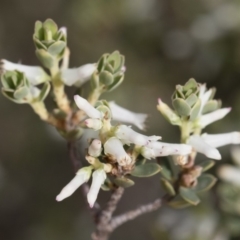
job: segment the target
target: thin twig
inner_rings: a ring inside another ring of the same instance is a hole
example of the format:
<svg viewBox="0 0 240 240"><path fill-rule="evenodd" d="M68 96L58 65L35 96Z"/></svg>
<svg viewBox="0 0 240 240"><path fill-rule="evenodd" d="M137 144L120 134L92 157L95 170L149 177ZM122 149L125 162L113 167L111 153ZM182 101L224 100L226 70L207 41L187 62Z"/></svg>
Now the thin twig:
<svg viewBox="0 0 240 240"><path fill-rule="evenodd" d="M120 187L119 187L113 191L109 200L106 207L100 212L97 223L96 230L92 235L92 239L95 240L103 240L108 239L109 235L112 231L111 232L110 224L112 217L113 214L116 209L117 205L119 202L124 192L124 188Z"/></svg>
<svg viewBox="0 0 240 240"><path fill-rule="evenodd" d="M122 214L113 218L110 223L110 227L111 231L113 231L118 227L127 222L136 218L141 215L145 214L146 213L152 212L158 209L162 206L163 200L163 199L158 198L160 199L157 199L151 203L144 205L141 206L135 209Z"/></svg>

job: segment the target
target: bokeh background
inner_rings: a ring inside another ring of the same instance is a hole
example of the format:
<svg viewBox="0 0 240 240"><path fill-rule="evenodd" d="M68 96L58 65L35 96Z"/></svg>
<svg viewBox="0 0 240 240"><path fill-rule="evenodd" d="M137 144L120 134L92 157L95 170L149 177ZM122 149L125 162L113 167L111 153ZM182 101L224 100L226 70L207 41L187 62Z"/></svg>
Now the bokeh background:
<svg viewBox="0 0 240 240"><path fill-rule="evenodd" d="M164 141L179 142L179 130L169 125L156 109L158 97L170 104L170 98L176 84L183 84L193 76L198 82L206 82L208 87L217 86L217 98L223 99L223 106L232 106L233 110L225 119L207 128L207 132L212 133L233 131L240 128L240 0L88 0L0 0L0 58L29 65L38 65L39 63L35 56L32 38L34 24L36 20L54 19L61 26L66 26L68 30L68 45L71 51L70 67L77 67L86 63L96 62L103 53L118 50L126 56L126 77L124 83L116 90L102 97L110 100L114 100L119 104L132 110L149 114L147 134L161 135ZM88 240L94 226L80 190L70 198L60 203L55 202L55 197L61 189L73 176L73 170L68 157L66 144L53 128L40 121L28 106L15 104L0 96L0 133L1 138L0 147L0 240ZM200 240L208 238L181 235L180 233L197 227L197 232L203 233L222 216L216 211L210 211L214 206L203 205L195 210L179 210L173 211L166 209L139 218L122 226L113 234L111 239L166 240ZM138 180L135 186L127 190L120 204L118 213L152 200L162 194L159 182L159 175L149 179ZM194 219L195 213L202 213L207 210L208 214L204 226ZM230 161L228 146L221 149L224 161ZM99 196L102 204L110 195L103 191ZM218 239L234 239L220 232ZM188 219L184 226L179 227L183 219Z"/></svg>

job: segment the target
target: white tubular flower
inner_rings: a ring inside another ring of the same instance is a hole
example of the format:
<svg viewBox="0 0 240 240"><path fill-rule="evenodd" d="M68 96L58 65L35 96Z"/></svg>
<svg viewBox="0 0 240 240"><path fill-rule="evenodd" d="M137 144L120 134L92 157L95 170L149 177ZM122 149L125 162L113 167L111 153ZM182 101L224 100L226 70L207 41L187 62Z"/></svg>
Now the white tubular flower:
<svg viewBox="0 0 240 240"><path fill-rule="evenodd" d="M104 169L97 169L92 175L92 183L89 191L87 195L88 202L91 208L94 206L96 200L102 184L103 184L107 177L105 172Z"/></svg>
<svg viewBox="0 0 240 240"><path fill-rule="evenodd" d="M221 179L231 183L235 185L240 186L240 169L231 165L222 165L218 170L218 174Z"/></svg>
<svg viewBox="0 0 240 240"><path fill-rule="evenodd" d="M104 151L106 155L108 155L118 162L119 165L124 166L129 164L130 162L131 164L131 159L129 155L124 150L122 142L117 138L115 137L111 137L105 142L104 147Z"/></svg>
<svg viewBox="0 0 240 240"><path fill-rule="evenodd" d="M205 155L210 158L217 160L220 160L221 158L221 156L218 150L215 148L206 143L202 137L201 136L193 135L188 139L188 140L187 144L191 145L196 151L201 153Z"/></svg>
<svg viewBox="0 0 240 240"><path fill-rule="evenodd" d="M138 133L133 130L129 127L125 125L120 125L117 129L115 133L115 136L120 139L120 140L126 144L134 143L136 145L144 146L148 144L151 141L156 141L162 138L158 136L149 136L149 137Z"/></svg>
<svg viewBox="0 0 240 240"><path fill-rule="evenodd" d="M184 144L174 144L162 142L150 142L147 146L151 148L155 150L153 151L160 152L157 154L165 154L163 155L158 155L161 156L172 155L187 155L191 153L192 152L192 148L190 145Z"/></svg>
<svg viewBox="0 0 240 240"><path fill-rule="evenodd" d="M97 131L97 130L101 129L103 124L102 125L102 121L98 119L94 119L90 118L91 119L87 119L84 121L86 126L89 128L91 128Z"/></svg>
<svg viewBox="0 0 240 240"><path fill-rule="evenodd" d="M94 139L90 145L88 149L88 154L93 157L96 157L100 156L102 149L101 141L97 139Z"/></svg>
<svg viewBox="0 0 240 240"><path fill-rule="evenodd" d="M118 105L115 102L111 101L113 102L109 102L110 109L111 109L113 121L114 120L121 122L125 122L128 123L133 124L139 128L140 130L144 130L145 128L145 122L147 118L147 114L139 113L132 112Z"/></svg>
<svg viewBox="0 0 240 240"><path fill-rule="evenodd" d="M141 153L145 158L150 159L161 156L176 155L187 155L191 153L192 152L192 148L190 145L184 144L173 144L161 142L150 142L147 146L143 147Z"/></svg>
<svg viewBox="0 0 240 240"><path fill-rule="evenodd" d="M208 134L206 133L201 136L204 141L211 146L215 148L216 148L230 144L240 144L240 132L230 132L232 133L216 134Z"/></svg>
<svg viewBox="0 0 240 240"><path fill-rule="evenodd" d="M88 181L91 175L92 167L93 166L88 166L90 167L85 167L81 169L77 172L75 177L64 187L60 193L56 198L57 201L61 201L70 196L75 192L77 188L78 188L84 183Z"/></svg>
<svg viewBox="0 0 240 240"><path fill-rule="evenodd" d="M200 117L199 121L199 125L203 128L212 123L223 118L224 117L231 111L231 108L221 108L223 109L219 109L215 111L204 115Z"/></svg>
<svg viewBox="0 0 240 240"><path fill-rule="evenodd" d="M75 102L79 109L80 109L86 113L86 115L87 115L91 118L101 118L102 116L100 112L101 111L99 111L90 104L87 100L83 98L78 95L75 95L74 98Z"/></svg>
<svg viewBox="0 0 240 240"><path fill-rule="evenodd" d="M96 69L96 64L85 64L85 65L78 67L80 68L65 69L61 71L61 78L64 83L68 86L70 86L74 85L78 87L79 87L89 80L91 76Z"/></svg>
<svg viewBox="0 0 240 240"><path fill-rule="evenodd" d="M19 64L13 63L9 61L3 59L2 61L1 59L2 64L2 68L6 71L12 71L16 70L24 73L26 77L32 85L37 85L39 84L47 81L51 79L50 78L49 76L41 67L37 66L30 66Z"/></svg>

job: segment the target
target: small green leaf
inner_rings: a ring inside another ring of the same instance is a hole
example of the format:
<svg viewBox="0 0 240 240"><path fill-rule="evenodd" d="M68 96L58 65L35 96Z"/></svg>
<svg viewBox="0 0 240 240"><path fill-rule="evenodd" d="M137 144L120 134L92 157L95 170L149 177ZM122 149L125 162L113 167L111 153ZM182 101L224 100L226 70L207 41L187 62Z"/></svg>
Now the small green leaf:
<svg viewBox="0 0 240 240"><path fill-rule="evenodd" d="M204 114L209 113L218 109L218 105L219 105L217 100L211 100L207 102L203 108L203 109L202 113Z"/></svg>
<svg viewBox="0 0 240 240"><path fill-rule="evenodd" d="M173 175L170 164L168 159L161 159L160 166L162 167L161 174L165 179L166 177L166 179L171 181L173 179Z"/></svg>
<svg viewBox="0 0 240 240"><path fill-rule="evenodd" d="M108 85L107 91L109 92L113 90L119 86L123 81L124 79L124 75L120 75L116 77L115 77L113 82L109 87Z"/></svg>
<svg viewBox="0 0 240 240"><path fill-rule="evenodd" d="M135 184L134 181L131 180L131 179L124 177L118 177L114 179L114 183L119 186L122 187L126 188L129 187L133 186Z"/></svg>
<svg viewBox="0 0 240 240"><path fill-rule="evenodd" d="M29 93L29 88L28 88L24 86L25 87L18 88L14 93L14 97L16 100L20 100L25 98Z"/></svg>
<svg viewBox="0 0 240 240"><path fill-rule="evenodd" d="M47 96L49 92L51 87L50 88L50 83L49 82L45 82L43 86L39 95L39 101L43 101Z"/></svg>
<svg viewBox="0 0 240 240"><path fill-rule="evenodd" d="M99 81L103 84L107 86L108 86L112 84L114 79L113 80L113 76L110 72L106 71L102 71L101 73L100 71L99 77Z"/></svg>
<svg viewBox="0 0 240 240"><path fill-rule="evenodd" d="M53 37L55 36L58 31L58 27L56 23L51 19L47 19L43 24L43 28L51 31Z"/></svg>
<svg viewBox="0 0 240 240"><path fill-rule="evenodd" d="M184 200L192 205L197 205L200 201L200 200L196 194L192 189L183 187L180 187L179 192L181 196Z"/></svg>
<svg viewBox="0 0 240 240"><path fill-rule="evenodd" d="M58 131L62 137L66 139L71 141L73 140L77 140L81 137L83 133L83 129L79 127L79 128L66 132L67 131L58 130Z"/></svg>
<svg viewBox="0 0 240 240"><path fill-rule="evenodd" d="M92 75L91 78L91 88L94 89L99 87L99 77L96 70Z"/></svg>
<svg viewBox="0 0 240 240"><path fill-rule="evenodd" d="M100 73L103 69L107 61L107 58L109 54L103 54L103 55L98 62L97 69Z"/></svg>
<svg viewBox="0 0 240 240"><path fill-rule="evenodd" d="M137 167L137 165L141 165L145 164L147 160L144 158L137 160L136 165Z"/></svg>
<svg viewBox="0 0 240 240"><path fill-rule="evenodd" d="M45 67L50 69L54 64L54 60L55 61L53 57L47 52L43 49L40 49L36 50L36 55L40 61Z"/></svg>
<svg viewBox="0 0 240 240"><path fill-rule="evenodd" d="M168 203L169 206L174 208L179 209L185 208L191 206L188 202L187 202L179 195L178 195L175 197L169 202Z"/></svg>
<svg viewBox="0 0 240 240"><path fill-rule="evenodd" d="M198 100L194 106L191 111L190 120L192 121L196 120L197 116L198 117L201 106L201 101L199 98Z"/></svg>
<svg viewBox="0 0 240 240"><path fill-rule="evenodd" d="M191 107L197 102L198 98L194 93L192 94L185 100L190 107Z"/></svg>
<svg viewBox="0 0 240 240"><path fill-rule="evenodd" d="M193 189L197 192L201 192L206 191L213 187L217 180L213 175L209 174L203 174L196 180L198 181L197 186Z"/></svg>
<svg viewBox="0 0 240 240"><path fill-rule="evenodd" d="M163 178L160 179L161 183L161 184L165 191L171 196L175 196L176 194L176 193L173 186L172 185L169 181Z"/></svg>
<svg viewBox="0 0 240 240"><path fill-rule="evenodd" d="M197 165L202 167L202 172L204 172L208 170L214 166L215 165L215 161L211 160L205 160L207 161L203 161L197 164Z"/></svg>
<svg viewBox="0 0 240 240"><path fill-rule="evenodd" d="M183 91L186 92L190 89L193 89L198 87L198 85L195 79L192 78L188 80L183 87Z"/></svg>
<svg viewBox="0 0 240 240"><path fill-rule="evenodd" d="M56 56L60 55L63 51L66 46L66 43L62 41L58 41L54 43L48 48L48 51L51 55Z"/></svg>
<svg viewBox="0 0 240 240"><path fill-rule="evenodd" d="M39 39L43 39L44 35L42 22L38 21L36 21L35 24L34 33L35 37L37 37Z"/></svg>
<svg viewBox="0 0 240 240"><path fill-rule="evenodd" d="M135 166L135 167L131 173L132 176L139 177L149 177L154 175L160 172L161 171L161 167L156 163L147 163L147 164Z"/></svg>
<svg viewBox="0 0 240 240"><path fill-rule="evenodd" d="M185 101L185 100L179 98L175 98L177 99L174 99L172 103L174 108L179 115L182 116L189 116L190 112L191 112L191 108L190 107Z"/></svg>

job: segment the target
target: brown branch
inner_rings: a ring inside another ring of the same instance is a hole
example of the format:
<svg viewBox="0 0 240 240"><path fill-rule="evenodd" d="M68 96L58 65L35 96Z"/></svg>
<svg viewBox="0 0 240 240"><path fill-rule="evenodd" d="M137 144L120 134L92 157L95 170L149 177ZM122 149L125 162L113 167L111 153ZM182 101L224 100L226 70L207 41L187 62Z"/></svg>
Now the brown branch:
<svg viewBox="0 0 240 240"><path fill-rule="evenodd" d="M116 209L117 205L121 198L124 192L124 188L120 187L119 187L113 191L111 196L108 202L106 207L100 212L97 223L96 230L92 235L92 239L95 240L107 240L109 236L112 231L110 225L111 219L112 221L112 216L114 212Z"/></svg>
<svg viewBox="0 0 240 240"><path fill-rule="evenodd" d="M138 217L146 213L152 212L158 209L162 206L163 201L163 197L162 199L158 198L160 199L156 199L154 202L144 205L143 205L135 209L122 214L113 218L110 223L110 227L111 231L113 231L118 227L125 223Z"/></svg>

